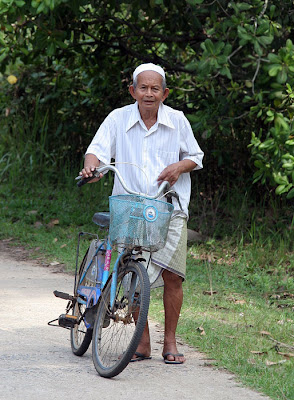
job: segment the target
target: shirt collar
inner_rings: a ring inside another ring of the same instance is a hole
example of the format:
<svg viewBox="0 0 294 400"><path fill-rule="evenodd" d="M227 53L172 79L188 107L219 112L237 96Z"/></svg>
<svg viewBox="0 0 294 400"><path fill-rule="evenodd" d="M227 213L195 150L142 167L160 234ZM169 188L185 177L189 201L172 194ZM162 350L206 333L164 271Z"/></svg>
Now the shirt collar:
<svg viewBox="0 0 294 400"><path fill-rule="evenodd" d="M176 129L169 117L165 107L161 102L158 111L158 115L157 120L158 124L161 124L166 126L172 129ZM133 104L131 114L128 121L126 129L126 131L130 130L136 123L140 122L141 118L140 111L139 113L138 105L137 101Z"/></svg>

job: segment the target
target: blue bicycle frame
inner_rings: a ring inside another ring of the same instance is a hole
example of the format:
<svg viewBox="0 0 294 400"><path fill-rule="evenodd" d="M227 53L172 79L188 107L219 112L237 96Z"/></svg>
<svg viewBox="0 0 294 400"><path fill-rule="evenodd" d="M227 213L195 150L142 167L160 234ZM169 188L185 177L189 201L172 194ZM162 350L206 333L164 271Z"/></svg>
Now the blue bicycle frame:
<svg viewBox="0 0 294 400"><path fill-rule="evenodd" d="M96 250L94 254L83 273L78 283L78 288L77 292L79 296L77 298L78 303L83 304L88 308L94 306L98 301L102 291L109 277L110 263L111 262L112 248L109 238L107 240L101 243ZM88 286L83 286L82 283L87 273L95 260L98 255L98 253L106 250L105 260L104 264L97 262L97 269L95 272L96 276L95 279L96 285L92 287ZM118 269L120 262L121 258L126 254L124 249L117 258L112 272L112 279L110 295L110 306L112 310L115 300L116 289L117 283ZM91 325L85 320L85 324L88 329ZM106 249L104 248L106 243Z"/></svg>

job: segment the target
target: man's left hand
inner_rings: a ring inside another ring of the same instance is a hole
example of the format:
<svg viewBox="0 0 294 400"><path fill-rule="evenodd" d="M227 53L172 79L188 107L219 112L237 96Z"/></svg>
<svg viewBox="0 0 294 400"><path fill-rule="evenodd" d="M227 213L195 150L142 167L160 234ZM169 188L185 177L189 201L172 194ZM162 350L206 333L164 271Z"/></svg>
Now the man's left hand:
<svg viewBox="0 0 294 400"><path fill-rule="evenodd" d="M157 179L158 183L160 184L164 181L168 181L171 186L173 186L177 181L181 173L180 163L174 163L165 168L160 174Z"/></svg>
<svg viewBox="0 0 294 400"><path fill-rule="evenodd" d="M157 179L157 180L160 185L162 181L168 181L171 186L172 186L176 183L179 178L179 176L183 173L191 172L197 165L195 162L189 159L185 159L180 161L176 163L171 164L163 170L160 174Z"/></svg>

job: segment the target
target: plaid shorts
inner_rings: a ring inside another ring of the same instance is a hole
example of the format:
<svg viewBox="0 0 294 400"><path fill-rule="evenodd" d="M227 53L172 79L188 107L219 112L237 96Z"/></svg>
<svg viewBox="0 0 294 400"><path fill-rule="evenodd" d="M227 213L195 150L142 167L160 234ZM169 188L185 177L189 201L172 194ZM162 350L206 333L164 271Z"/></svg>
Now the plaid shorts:
<svg viewBox="0 0 294 400"><path fill-rule="evenodd" d="M150 253L146 252L143 252L143 256L146 260L146 267L148 264L148 272L151 288L159 287L164 285L162 276L162 272L166 269L176 274L185 279L186 271L187 240L187 219L177 216L172 219L170 223L165 247L151 254L151 260L148 262L150 258Z"/></svg>

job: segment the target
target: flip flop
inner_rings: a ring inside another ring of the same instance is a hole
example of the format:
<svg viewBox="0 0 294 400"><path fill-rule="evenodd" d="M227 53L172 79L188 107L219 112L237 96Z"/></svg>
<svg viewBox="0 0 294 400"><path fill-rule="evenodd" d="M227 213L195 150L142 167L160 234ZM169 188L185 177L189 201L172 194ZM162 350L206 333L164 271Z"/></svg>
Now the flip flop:
<svg viewBox="0 0 294 400"><path fill-rule="evenodd" d="M134 354L136 357L137 358L133 358L129 361L132 362L134 362L146 360L152 359L152 357L150 356L146 356L143 354L139 352L135 352Z"/></svg>
<svg viewBox="0 0 294 400"><path fill-rule="evenodd" d="M176 354L170 352L166 352L168 353L163 354L164 362L167 364L183 364L183 361L169 360L167 358L169 355L175 357L173 358L178 357L184 357L184 355L180 353Z"/></svg>

